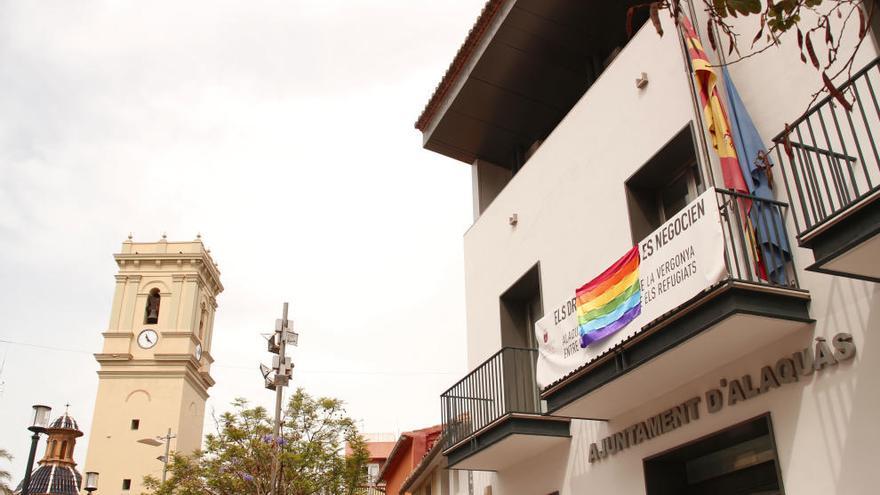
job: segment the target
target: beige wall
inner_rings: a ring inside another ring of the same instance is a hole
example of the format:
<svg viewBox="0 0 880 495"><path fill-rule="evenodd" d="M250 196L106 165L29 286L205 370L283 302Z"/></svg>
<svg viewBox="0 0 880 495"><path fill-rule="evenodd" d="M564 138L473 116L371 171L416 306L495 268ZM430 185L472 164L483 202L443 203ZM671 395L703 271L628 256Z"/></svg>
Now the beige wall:
<svg viewBox="0 0 880 495"><path fill-rule="evenodd" d="M148 377L137 379L128 377L116 378L101 378L99 386L86 463L87 470L100 472L102 491L121 492L122 479L132 479L132 493L140 493L142 479L146 474L161 478L163 464L155 458L164 454L164 447L154 447L138 443L139 439L164 436L169 428L174 432L184 433L170 443L173 450L181 450L185 447L198 447L202 430L192 431L196 426L201 427L201 421L181 423L179 411L172 405L182 403L185 395L183 380L174 377L162 378ZM135 431L130 429L131 419L140 419L140 428ZM198 435L198 440L193 442L194 435Z"/></svg>
<svg viewBox="0 0 880 495"><path fill-rule="evenodd" d="M210 376L210 348L217 294L223 290L216 265L199 240L191 242L124 243L121 252L115 256L119 269L108 328L104 334L104 348L96 357L100 364L98 389L85 469L100 472L102 489L121 494L124 479L131 479L131 494L141 493L143 477L149 475L161 478L163 464L156 457L164 454L164 446L155 447L137 443L140 439L164 436L169 428L176 437L170 441L171 450L188 453L200 448L207 392L213 382ZM144 319L148 294L158 288L161 298L158 323L148 325ZM156 330L159 340L153 348L144 349L137 344L137 337L145 329ZM196 360L196 347L200 343L204 349L201 360ZM140 421L139 430L130 429L133 418Z"/></svg>

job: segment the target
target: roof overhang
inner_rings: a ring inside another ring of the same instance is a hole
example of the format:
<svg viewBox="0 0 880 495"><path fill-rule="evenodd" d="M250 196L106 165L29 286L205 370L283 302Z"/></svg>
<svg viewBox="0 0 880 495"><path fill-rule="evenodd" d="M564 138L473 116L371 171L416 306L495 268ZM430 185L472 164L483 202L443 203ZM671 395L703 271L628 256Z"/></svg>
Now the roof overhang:
<svg viewBox="0 0 880 495"><path fill-rule="evenodd" d="M510 167L537 141L545 138L563 118L601 72L608 52L626 43L626 9L639 1L625 0L613 2L593 0L489 0L415 125L423 134L424 147L468 164L479 158Z"/></svg>

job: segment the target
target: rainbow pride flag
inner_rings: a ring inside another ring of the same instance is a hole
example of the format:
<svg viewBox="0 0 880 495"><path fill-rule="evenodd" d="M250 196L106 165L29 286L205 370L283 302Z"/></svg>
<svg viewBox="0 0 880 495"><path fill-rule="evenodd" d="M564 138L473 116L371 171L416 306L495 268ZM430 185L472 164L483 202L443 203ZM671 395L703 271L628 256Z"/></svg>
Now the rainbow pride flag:
<svg viewBox="0 0 880 495"><path fill-rule="evenodd" d="M576 307L581 341L579 345L583 348L620 330L637 317L641 312L641 296L639 276L639 267L640 259L638 246L634 246L631 250L596 278L576 290Z"/></svg>

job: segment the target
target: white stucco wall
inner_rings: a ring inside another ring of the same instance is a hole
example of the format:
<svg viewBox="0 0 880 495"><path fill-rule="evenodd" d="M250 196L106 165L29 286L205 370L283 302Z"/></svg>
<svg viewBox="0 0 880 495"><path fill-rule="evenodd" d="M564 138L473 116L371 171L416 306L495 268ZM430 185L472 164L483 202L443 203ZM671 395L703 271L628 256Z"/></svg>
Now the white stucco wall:
<svg viewBox="0 0 880 495"><path fill-rule="evenodd" d="M695 379L664 398L647 403L606 423L574 421L570 446L545 453L505 471L478 477L483 484L492 483L495 494L518 494L645 493L642 459L767 412L771 413L786 494L877 493L880 432L875 419L880 416L880 288L875 284L803 271L813 260L811 251L794 248L800 284L812 294L811 315L817 322L813 328L712 370L694 370ZM604 269L633 244L628 221L624 182L692 118L693 109L680 48L669 20L663 15L667 34L660 39L648 23L636 36L465 235L468 342L468 365L475 367L501 347L498 297L535 263L540 261L544 308L572 295L574 289ZM719 378L755 374L761 367L808 345L817 336L831 337L839 332L851 333L858 348L857 359L711 415L703 413L700 420L593 465L588 462L589 444L718 385ZM784 47L731 67L732 76L765 143L801 114L820 82L816 72L800 63L793 38ZM859 54L856 70L877 56L875 46L868 39ZM636 90L633 80L644 71L651 81L645 90ZM520 221L512 228L506 219L515 212ZM777 198L787 202L782 185L776 187ZM795 233L794 223L788 218L789 234ZM474 493L484 493L478 484Z"/></svg>
<svg viewBox="0 0 880 495"><path fill-rule="evenodd" d="M574 288L594 274L600 272L633 245L627 214L625 181L691 120L693 114L685 67L677 39L672 34L659 38L650 25L646 25L600 77L465 235L465 251L469 366L475 367L501 347L500 330L499 296L540 259L544 307L570 297ZM643 90L637 89L634 81L643 72L647 73L651 83ZM512 228L507 220L513 212L518 215L518 225Z"/></svg>

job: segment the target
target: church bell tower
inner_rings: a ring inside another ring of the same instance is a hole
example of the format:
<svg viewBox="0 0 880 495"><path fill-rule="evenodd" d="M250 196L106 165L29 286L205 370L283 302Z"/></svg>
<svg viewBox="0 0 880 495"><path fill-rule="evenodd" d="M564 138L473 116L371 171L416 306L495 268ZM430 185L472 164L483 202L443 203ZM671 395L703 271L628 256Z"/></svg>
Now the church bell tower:
<svg viewBox="0 0 880 495"><path fill-rule="evenodd" d="M99 383L86 461L86 470L100 472L102 490L110 493L141 494L143 476L151 475L161 479L163 464L157 457L164 454L164 449L157 446L156 437L165 436L169 429L175 437L170 440L170 449L187 455L201 447L203 423L208 389L215 383L210 375L212 334L217 296L223 290L217 265L199 238L190 242L168 242L163 234L161 241L149 243L133 242L130 237L124 242L120 253L114 255L118 270L108 330L102 334L104 338L103 351L94 355L99 364ZM152 438L153 442L138 442Z"/></svg>

